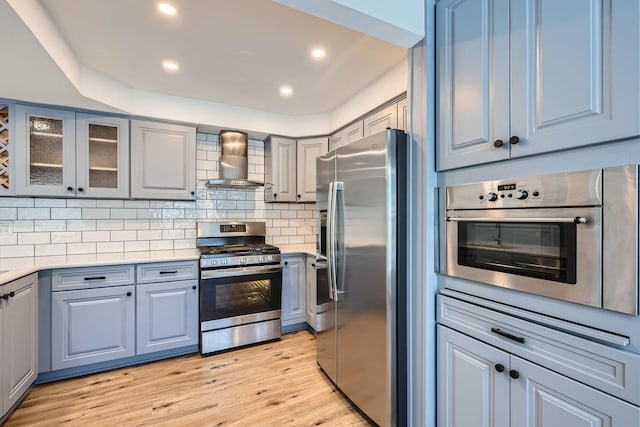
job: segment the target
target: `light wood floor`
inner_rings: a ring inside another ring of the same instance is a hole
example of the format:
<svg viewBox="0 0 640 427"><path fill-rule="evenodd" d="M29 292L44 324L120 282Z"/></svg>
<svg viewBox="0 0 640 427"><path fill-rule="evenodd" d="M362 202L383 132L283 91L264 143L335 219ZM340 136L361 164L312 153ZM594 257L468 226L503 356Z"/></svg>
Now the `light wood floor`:
<svg viewBox="0 0 640 427"><path fill-rule="evenodd" d="M319 370L316 364L315 339L307 330L284 335L280 341L206 357L191 355L54 383L35 386L7 423L5 427L24 426L223 426L366 426L370 425L343 397Z"/></svg>

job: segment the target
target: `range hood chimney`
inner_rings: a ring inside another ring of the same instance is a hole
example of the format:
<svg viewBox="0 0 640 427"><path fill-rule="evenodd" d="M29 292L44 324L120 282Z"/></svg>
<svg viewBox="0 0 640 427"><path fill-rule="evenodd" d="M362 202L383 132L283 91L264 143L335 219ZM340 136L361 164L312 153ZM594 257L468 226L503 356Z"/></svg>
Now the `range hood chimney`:
<svg viewBox="0 0 640 427"><path fill-rule="evenodd" d="M220 165L219 167L220 179L215 179L207 180L206 186L210 188L252 189L264 186L265 183L248 180L248 133L237 131L222 130L219 135L219 141L221 149Z"/></svg>

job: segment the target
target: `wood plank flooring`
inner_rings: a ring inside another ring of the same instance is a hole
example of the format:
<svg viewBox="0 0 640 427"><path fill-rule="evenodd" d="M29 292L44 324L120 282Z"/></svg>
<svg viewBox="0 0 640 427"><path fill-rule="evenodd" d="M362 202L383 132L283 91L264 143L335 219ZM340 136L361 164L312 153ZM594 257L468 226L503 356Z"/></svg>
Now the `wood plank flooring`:
<svg viewBox="0 0 640 427"><path fill-rule="evenodd" d="M316 366L315 337L306 330L284 335L280 341L206 357L191 355L54 383L35 386L7 423L5 427L26 426L312 426L316 425L337 426L370 426L369 422L343 398Z"/></svg>

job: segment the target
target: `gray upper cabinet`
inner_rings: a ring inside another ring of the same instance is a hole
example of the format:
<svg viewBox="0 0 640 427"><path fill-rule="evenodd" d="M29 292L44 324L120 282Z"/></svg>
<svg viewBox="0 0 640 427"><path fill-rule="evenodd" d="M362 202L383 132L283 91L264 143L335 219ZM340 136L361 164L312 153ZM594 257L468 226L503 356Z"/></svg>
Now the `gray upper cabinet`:
<svg viewBox="0 0 640 427"><path fill-rule="evenodd" d="M135 120L131 120L131 198L149 199L195 200L196 176L196 127Z"/></svg>
<svg viewBox="0 0 640 427"><path fill-rule="evenodd" d="M38 372L38 274L33 274L0 286L0 293L8 298L0 298L0 417L22 398L36 379Z"/></svg>
<svg viewBox="0 0 640 427"><path fill-rule="evenodd" d="M340 147L345 145L359 140L364 137L364 122L361 120L355 122L336 132L329 137L329 151L332 151Z"/></svg>
<svg viewBox="0 0 640 427"><path fill-rule="evenodd" d="M397 103L397 116L398 124L397 128L405 132L409 132L408 125L408 98L406 97L401 99Z"/></svg>
<svg viewBox="0 0 640 427"><path fill-rule="evenodd" d="M508 158L509 112L508 80L509 76L509 29L508 0L442 0L436 4L436 19L437 91L436 121L437 125L437 169L442 170L506 159Z"/></svg>
<svg viewBox="0 0 640 427"><path fill-rule="evenodd" d="M302 139L297 141L297 193L296 197L298 202L316 202L316 158L328 152L328 138L324 137L316 138Z"/></svg>
<svg viewBox="0 0 640 427"><path fill-rule="evenodd" d="M296 190L297 182L296 170L297 154L296 149L297 145L294 139L271 136L265 140L265 201L270 202L295 202L297 198L297 194Z"/></svg>
<svg viewBox="0 0 640 427"><path fill-rule="evenodd" d="M632 137L640 135L640 63L639 2L608 0L597 2L574 0L559 2L491 0L441 0L436 7L437 33L437 169L443 170Z"/></svg>
<svg viewBox="0 0 640 427"><path fill-rule="evenodd" d="M366 137L384 131L388 128L394 129L398 129L398 112L396 102L390 105L365 117L363 122L364 130L364 136Z"/></svg>
<svg viewBox="0 0 640 427"><path fill-rule="evenodd" d="M101 198L129 198L129 119L83 114L77 113L76 118L76 174L77 196L82 197Z"/></svg>
<svg viewBox="0 0 640 427"><path fill-rule="evenodd" d="M47 196L72 197L76 195L75 130L75 112L18 105L15 109L15 174L16 194L30 196L42 195Z"/></svg>

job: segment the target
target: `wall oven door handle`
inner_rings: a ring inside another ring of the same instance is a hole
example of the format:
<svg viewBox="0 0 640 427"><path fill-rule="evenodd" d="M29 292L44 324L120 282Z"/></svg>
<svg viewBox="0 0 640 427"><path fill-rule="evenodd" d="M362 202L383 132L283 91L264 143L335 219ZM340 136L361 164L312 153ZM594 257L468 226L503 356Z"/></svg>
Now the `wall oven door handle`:
<svg viewBox="0 0 640 427"><path fill-rule="evenodd" d="M539 218L533 217L512 217L506 218L484 217L447 217L447 222L479 222L502 223L563 223L586 224L590 223L588 217L543 217Z"/></svg>
<svg viewBox="0 0 640 427"><path fill-rule="evenodd" d="M255 266L234 268L214 270L205 270L201 272L201 279L210 279L251 275L262 274L281 273L283 269L281 265L267 265L263 266Z"/></svg>

